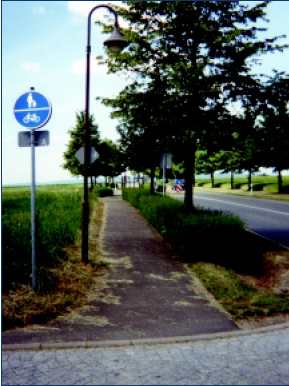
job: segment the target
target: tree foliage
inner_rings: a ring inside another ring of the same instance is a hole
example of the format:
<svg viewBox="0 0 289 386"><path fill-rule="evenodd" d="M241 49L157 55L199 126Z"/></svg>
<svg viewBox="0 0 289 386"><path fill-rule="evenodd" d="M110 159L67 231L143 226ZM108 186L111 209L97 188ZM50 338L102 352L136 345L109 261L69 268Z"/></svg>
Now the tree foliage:
<svg viewBox="0 0 289 386"><path fill-rule="evenodd" d="M63 167L68 170L73 175L84 175L84 169L83 165L81 165L76 156L76 152L82 147L84 146L84 112L76 113L76 121L75 125L69 132L70 138L67 147L67 149L64 154L64 163ZM89 119L89 123L91 127L91 146L97 149L100 141L100 135L99 137L98 127L95 122L94 117L91 115ZM91 172L88 173L91 175Z"/></svg>
<svg viewBox="0 0 289 386"><path fill-rule="evenodd" d="M97 176L113 177L117 176L125 170L125 164L123 156L118 145L109 140L105 140L101 141L97 126L95 122L94 118L91 114L90 118L91 132L91 146L98 152L99 158L91 163L88 173L89 177L99 177ZM64 168L68 169L72 175L84 175L84 166L80 164L80 163L76 156L77 150L84 146L84 113L82 112L76 114L76 125L69 131L70 137L67 149L64 154Z"/></svg>
<svg viewBox="0 0 289 386"><path fill-rule="evenodd" d="M125 32L131 43L128 49L120 55L112 55L108 62L111 71L124 71L133 72L136 77L135 83L121 92L115 100L109 102L115 110L114 116L121 119L119 129L124 147L132 166L143 169L148 161L156 164L160 152L169 149L176 157L180 157L184 166L185 186L185 205L188 211L193 210L192 186L194 179L195 154L198 146L205 149L209 146L217 148L230 145L231 139L227 129L230 119L227 109L228 103L252 95L256 89L256 81L251 72L251 66L259 55L270 51L283 49L277 42L277 38L259 39L257 21L264 20L267 2L251 5L235 1L148 1L144 2L126 1L128 7L119 9L120 14L129 22L129 29ZM148 147L150 155L149 160L139 149Z"/></svg>

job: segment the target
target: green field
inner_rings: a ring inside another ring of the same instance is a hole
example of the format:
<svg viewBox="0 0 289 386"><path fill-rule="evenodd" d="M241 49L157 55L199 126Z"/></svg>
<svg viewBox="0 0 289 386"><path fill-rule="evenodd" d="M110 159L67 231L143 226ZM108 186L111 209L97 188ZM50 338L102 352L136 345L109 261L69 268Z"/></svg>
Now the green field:
<svg viewBox="0 0 289 386"><path fill-rule="evenodd" d="M79 186L75 185L59 185L57 186L42 186L37 189L36 200L37 222L37 245L38 267L40 274L40 280L45 280L41 275L48 268L53 267L66 258L64 250L64 247L73 243L77 237L80 228L81 208L81 192ZM16 288L21 284L29 284L31 280L31 231L30 192L29 188L22 187L20 188L4 188L2 198L2 222L3 226L2 239L2 252L3 288L4 292ZM45 287L48 283L41 283Z"/></svg>
<svg viewBox="0 0 289 386"><path fill-rule="evenodd" d="M272 194L277 194L278 190L277 176L256 176L252 175L252 186L253 192L262 192ZM240 190L244 192L250 190L248 186L248 180L246 176L236 175L234 179L234 190ZM231 189L230 182L230 177L216 176L214 181L215 189L221 188L222 189ZM198 187L211 188L211 182L210 178L204 178L196 177L196 186ZM284 193L289 193L289 176L284 176L283 181Z"/></svg>

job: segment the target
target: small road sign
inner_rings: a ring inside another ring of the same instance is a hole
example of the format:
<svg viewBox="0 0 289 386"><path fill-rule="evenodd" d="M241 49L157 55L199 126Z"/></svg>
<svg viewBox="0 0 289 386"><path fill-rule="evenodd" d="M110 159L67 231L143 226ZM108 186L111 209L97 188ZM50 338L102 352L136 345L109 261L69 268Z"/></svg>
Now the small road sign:
<svg viewBox="0 0 289 386"><path fill-rule="evenodd" d="M80 163L81 164L83 165L84 163L84 147L81 147L75 154L76 157ZM92 163L98 159L99 158L99 154L92 146L91 149L90 162Z"/></svg>
<svg viewBox="0 0 289 386"><path fill-rule="evenodd" d="M14 107L14 114L16 119L19 124L27 128L32 129L37 129L45 125L49 120L51 116L52 107L49 101L41 94L32 90L20 96L17 100Z"/></svg>
<svg viewBox="0 0 289 386"><path fill-rule="evenodd" d="M171 169L172 167L172 154L170 153L163 153L161 160L161 162L160 166L165 168L167 169Z"/></svg>
<svg viewBox="0 0 289 386"><path fill-rule="evenodd" d="M49 131L35 131L34 136L34 146L48 146L49 144ZM33 144L31 142L32 134L31 136L31 131L24 131L18 133L18 146L21 147L29 147Z"/></svg>

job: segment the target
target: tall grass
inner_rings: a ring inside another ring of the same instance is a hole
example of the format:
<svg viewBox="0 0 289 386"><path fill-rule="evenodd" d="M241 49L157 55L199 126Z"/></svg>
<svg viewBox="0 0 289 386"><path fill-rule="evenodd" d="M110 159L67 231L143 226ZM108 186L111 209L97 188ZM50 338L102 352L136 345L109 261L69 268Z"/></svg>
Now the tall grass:
<svg viewBox="0 0 289 386"><path fill-rule="evenodd" d="M147 190L141 189L128 188L123 190L123 197L140 210L143 215L176 249L178 253L186 259L197 261L217 261L232 266L247 267L248 263L247 259L244 259L243 253L239 257L234 253L237 244L239 246L244 243L244 238L247 238L243 223L238 217L220 212L200 209L196 209L193 213L186 213L182 202L166 196L164 197L157 195L151 196ZM250 253L250 267L252 267L252 257Z"/></svg>
<svg viewBox="0 0 289 386"><path fill-rule="evenodd" d="M58 190L54 187L49 188L42 188L37 191L36 203L37 211L37 232L36 243L38 262L38 268L41 274L47 268L52 267L65 258L64 247L74 242L80 229L81 201L81 194L79 189L70 189L67 187ZM16 288L21 284L26 284L30 283L31 270L30 199L30 194L28 189L4 189L3 194L3 204L2 222L3 226L2 237L2 250L3 288L4 292Z"/></svg>

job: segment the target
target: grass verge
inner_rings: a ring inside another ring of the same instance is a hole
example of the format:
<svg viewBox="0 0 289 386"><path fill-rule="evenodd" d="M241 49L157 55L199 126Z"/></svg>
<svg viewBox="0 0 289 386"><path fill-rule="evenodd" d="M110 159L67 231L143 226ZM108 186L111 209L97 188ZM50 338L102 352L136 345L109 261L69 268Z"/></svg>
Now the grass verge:
<svg viewBox="0 0 289 386"><path fill-rule="evenodd" d="M47 193L57 193L57 188L55 192L45 192L46 200L41 201L42 195L38 195L38 206L48 209L45 215L46 222L45 232L41 233L45 237L51 241L49 251L53 253L48 264L42 263L39 276L41 283L41 290L36 293L32 291L29 281L29 262L21 258L21 242L29 244L29 234L17 235L23 228L23 213L28 210L26 205L27 191L13 191L11 195L6 196L6 216L9 212L14 214L14 222L6 222L6 243L3 247L5 254L4 258L9 261L16 256L13 269L10 268L10 274L9 279L14 281L7 283L2 297L3 305L3 330L15 327L34 323L43 323L72 308L81 306L86 300L88 289L94 285L97 280L102 281L102 277L106 272L107 263L103 263L98 243L98 237L102 220L103 206L99 201L93 201L91 214L89 247L90 251L90 265L81 264L81 250L79 236L80 199L78 191L73 192L67 188L63 197L58 190L58 193L61 197L60 201L66 205L56 205L57 213L49 211L50 200L55 201L55 196ZM54 227L55 222L60 225L66 219L76 223L69 228L63 228L72 232L65 236L60 244L59 239L63 233L55 234L58 225ZM10 229L18 241L15 245L16 251L12 249L13 243L8 244L12 247L7 248L7 241L11 240ZM23 264L27 264L27 275L19 281L19 276L23 270ZM71 195L76 197L69 201ZM74 217L75 213L77 210L78 216ZM8 252L13 252L9 256Z"/></svg>
<svg viewBox="0 0 289 386"><path fill-rule="evenodd" d="M176 250L178 255L185 261L191 271L198 276L205 286L232 316L236 320L254 317L264 317L289 312L289 264L288 260L289 252L281 250L276 244L246 231L242 223L238 218L214 211L198 210L191 214L185 214L182 203L169 197L151 196L147 190L127 189L123 193L123 197L139 210L144 216L168 241Z"/></svg>
<svg viewBox="0 0 289 386"><path fill-rule="evenodd" d="M289 312L289 299L288 294L275 294L270 289L258 288L249 284L232 270L210 263L198 262L200 263L190 264L188 266L191 271L199 277L207 289L228 312L237 320L243 319L249 317L270 316L279 313L284 313Z"/></svg>

